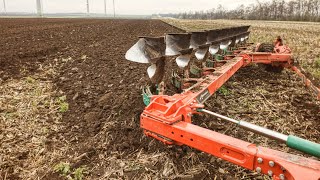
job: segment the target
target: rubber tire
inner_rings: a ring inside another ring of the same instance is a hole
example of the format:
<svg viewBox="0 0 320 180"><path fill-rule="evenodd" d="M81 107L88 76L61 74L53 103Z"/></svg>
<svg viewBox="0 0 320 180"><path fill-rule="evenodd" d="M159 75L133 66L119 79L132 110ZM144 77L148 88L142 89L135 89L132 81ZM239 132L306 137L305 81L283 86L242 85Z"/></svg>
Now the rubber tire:
<svg viewBox="0 0 320 180"><path fill-rule="evenodd" d="M271 52L271 54L274 50L274 45L273 44L265 43L261 43L257 51L258 52Z"/></svg>
<svg viewBox="0 0 320 180"><path fill-rule="evenodd" d="M281 73L283 71L284 67L280 66L273 66L270 64L257 64L261 67L263 67L266 71L270 72ZM261 43L259 47L258 48L257 52L270 52L270 53L274 52L274 45L269 43Z"/></svg>

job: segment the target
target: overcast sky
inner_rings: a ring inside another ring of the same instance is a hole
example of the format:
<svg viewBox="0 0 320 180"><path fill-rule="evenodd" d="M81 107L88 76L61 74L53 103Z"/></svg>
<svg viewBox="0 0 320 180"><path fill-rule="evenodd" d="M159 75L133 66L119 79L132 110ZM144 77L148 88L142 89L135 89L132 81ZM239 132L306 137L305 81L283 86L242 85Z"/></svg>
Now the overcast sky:
<svg viewBox="0 0 320 180"><path fill-rule="evenodd" d="M212 8L216 8L220 4L224 5L226 8L231 9L235 8L241 4L248 4L255 3L255 0L243 0L239 1L231 0L115 0L117 14L125 14L142 15L146 15L156 13L174 13L190 11L201 10L207 10ZM44 13L72 13L79 12L86 13L86 0L42 0ZM36 0L5 0L7 12L36 12ZM90 13L104 13L104 0L89 0L90 8ZM112 0L107 0L107 9L108 13L112 13ZM0 0L0 11L3 12L4 11L3 0Z"/></svg>

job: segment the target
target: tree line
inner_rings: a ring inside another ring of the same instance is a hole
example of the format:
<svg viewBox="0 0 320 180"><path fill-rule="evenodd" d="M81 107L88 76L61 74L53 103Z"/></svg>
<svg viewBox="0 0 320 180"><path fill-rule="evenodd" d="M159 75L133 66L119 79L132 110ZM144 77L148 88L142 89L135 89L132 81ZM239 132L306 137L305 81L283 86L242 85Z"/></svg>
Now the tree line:
<svg viewBox="0 0 320 180"><path fill-rule="evenodd" d="M175 14L160 14L160 16L165 17L171 17L183 19L232 19L255 20L272 20L295 21L320 21L320 0L274 0L266 2L261 2L257 0L255 4L246 5L241 5L236 8L232 10L228 10L220 4L217 8L215 8L205 11L187 12Z"/></svg>

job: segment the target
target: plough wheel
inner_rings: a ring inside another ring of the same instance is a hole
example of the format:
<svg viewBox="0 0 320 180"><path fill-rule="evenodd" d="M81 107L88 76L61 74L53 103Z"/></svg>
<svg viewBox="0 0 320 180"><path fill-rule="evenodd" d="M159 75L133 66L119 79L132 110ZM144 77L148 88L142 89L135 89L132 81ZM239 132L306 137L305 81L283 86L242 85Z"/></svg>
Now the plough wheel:
<svg viewBox="0 0 320 180"><path fill-rule="evenodd" d="M259 64L259 66L263 68L267 71L270 72L281 73L284 68L285 67L279 66L277 66L269 64ZM270 53L274 52L274 45L269 43L261 43L257 50L257 52L272 52Z"/></svg>

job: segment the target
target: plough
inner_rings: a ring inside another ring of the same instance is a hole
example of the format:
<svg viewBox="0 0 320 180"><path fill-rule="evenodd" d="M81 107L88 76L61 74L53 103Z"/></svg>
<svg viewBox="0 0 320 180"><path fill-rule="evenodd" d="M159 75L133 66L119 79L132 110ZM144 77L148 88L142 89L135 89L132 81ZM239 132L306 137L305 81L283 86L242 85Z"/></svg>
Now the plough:
<svg viewBox="0 0 320 180"><path fill-rule="evenodd" d="M320 144L291 135L286 135L243 121L236 120L204 109L204 102L220 88L230 77L242 67L252 64L262 64L266 67L280 71L284 68L290 69L298 74L306 86L310 87L316 98L320 99L320 89L313 84L294 64L290 48L283 44L280 37L269 49L263 44L259 44L251 50L252 43L247 43L249 36L249 25L229 28L187 33L167 34L162 37L140 37L137 43L132 46L126 53L126 59L135 62L152 64L147 68L147 73L151 80L151 84L143 89L143 101L147 105L140 117L140 127L144 129L145 135L155 138L169 145L186 145L205 152L251 170L268 175L274 179L311 179L320 180L320 162L316 160L286 153L255 145L223 134L194 125L191 120L193 115L206 113L236 124L248 130L279 141L294 149L316 157L320 159ZM167 86L163 80L166 74L165 65L172 59L181 70L172 72L170 80L178 93L167 95Z"/></svg>

